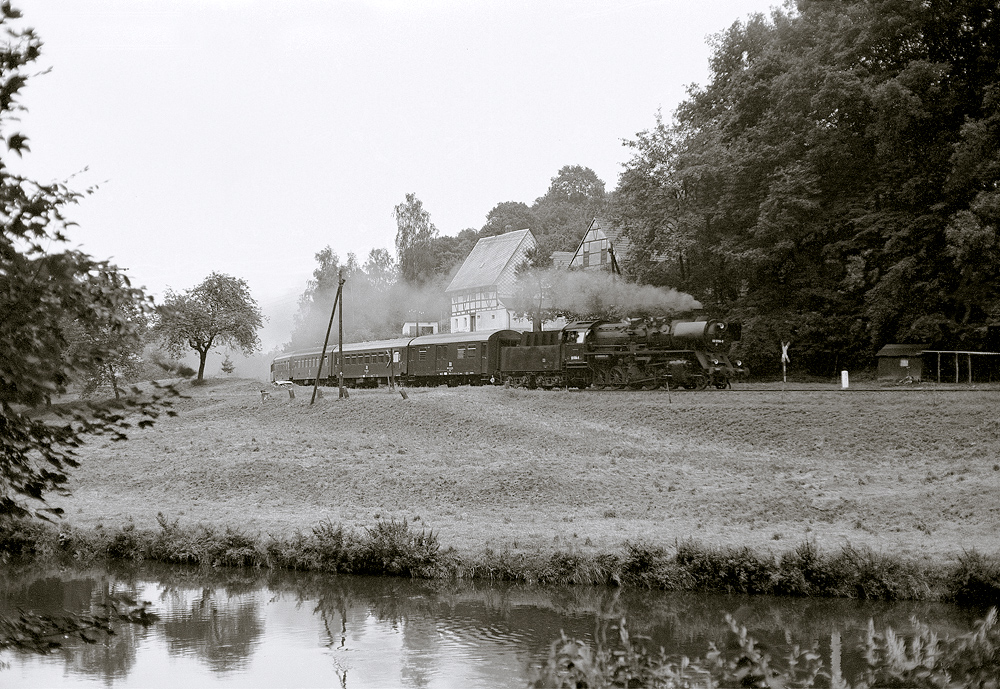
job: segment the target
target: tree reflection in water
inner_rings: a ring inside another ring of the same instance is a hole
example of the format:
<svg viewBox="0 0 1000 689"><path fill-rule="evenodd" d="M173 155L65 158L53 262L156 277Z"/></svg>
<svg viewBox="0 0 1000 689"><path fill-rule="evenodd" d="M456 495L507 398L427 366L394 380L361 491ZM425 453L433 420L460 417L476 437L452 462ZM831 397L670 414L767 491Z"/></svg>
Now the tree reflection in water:
<svg viewBox="0 0 1000 689"><path fill-rule="evenodd" d="M137 654L138 649L160 649L172 659L190 658L208 674L234 681L262 669L262 659L293 653L298 660L282 670L285 684L335 684L344 689L383 685L425 687L447 678L467 686L525 686L529 666L541 662L560 633L593 642L626 616L633 636L649 637L652 647L665 646L669 654L704 655L712 641L723 647L732 640L723 616L729 612L763 644L778 650L785 642L785 631L805 646L817 641L829 667L833 665L849 678L862 661L856 645L871 617L879 628L889 625L905 632L912 615L934 625L938 633L956 635L969 630L977 614L934 603L875 604L849 600L731 597L580 587L542 589L477 582L423 581L281 572L148 566L136 570L53 572L0 569L0 612L19 606L47 612L82 612L113 589L149 599L162 620L150 628L122 627L117 635L92 646L69 644L56 655L67 676L85 676L124 688L152 671L135 667L152 653Z"/></svg>
<svg viewBox="0 0 1000 689"><path fill-rule="evenodd" d="M254 649L264 630L256 600L243 594L232 595L226 589L204 588L196 595L192 596L192 591L170 589L171 612L165 615L161 627L169 650L173 654L190 654L204 661L212 671L222 673L240 671L246 667Z"/></svg>

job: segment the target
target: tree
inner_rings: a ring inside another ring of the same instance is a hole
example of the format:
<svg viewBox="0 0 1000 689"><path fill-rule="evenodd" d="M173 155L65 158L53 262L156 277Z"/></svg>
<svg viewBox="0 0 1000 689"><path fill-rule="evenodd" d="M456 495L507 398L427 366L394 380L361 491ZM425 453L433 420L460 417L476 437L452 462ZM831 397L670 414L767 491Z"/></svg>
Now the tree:
<svg viewBox="0 0 1000 689"><path fill-rule="evenodd" d="M709 83L691 89L669 125L661 122L629 143L634 153L620 179L617 207L634 247L647 259L645 279L673 281L691 291L711 312L742 319L751 331L786 332L808 351L798 357L816 372L830 372L834 363L867 363L876 349L887 342L933 341L939 347L972 347L996 313L997 293L989 260L996 232L989 197L999 182L997 104L1000 35L996 4L970 0L914 3L897 0L800 0L796 7L739 21L712 39Z"/></svg>
<svg viewBox="0 0 1000 689"><path fill-rule="evenodd" d="M198 285L182 293L167 291L163 305L158 309L159 319L155 329L169 352L180 356L188 347L199 354L198 381L202 380L208 352L217 346L228 346L249 355L258 350L260 343L257 332L262 325L261 311L251 295L246 281L224 274L214 272Z"/></svg>
<svg viewBox="0 0 1000 689"><path fill-rule="evenodd" d="M383 248L372 248L362 269L370 285L375 292L384 293L395 284L398 274L396 264L389 251Z"/></svg>
<svg viewBox="0 0 1000 689"><path fill-rule="evenodd" d="M434 276L435 259L432 249L432 242L438 236L438 231L431 221L429 212L424 209L422 202L411 193L406 195L405 201L394 208L394 214L397 224L397 233L395 242L400 276L404 282L419 284L427 281Z"/></svg>
<svg viewBox="0 0 1000 689"><path fill-rule="evenodd" d="M604 182L589 168L577 165L561 167L556 176L552 178L546 194L536 200L531 210L536 219L537 229L532 228L542 252L549 254L553 251L572 251L576 249L592 220L603 212L607 201Z"/></svg>
<svg viewBox="0 0 1000 689"><path fill-rule="evenodd" d="M537 234L541 228L540 221L528 206L521 202L508 201L497 204L487 215L487 220L480 232L479 237L485 237L503 234L507 232L528 229L532 230L533 234Z"/></svg>
<svg viewBox="0 0 1000 689"><path fill-rule="evenodd" d="M525 251L525 258L517 268L514 294L511 300L511 305L517 317L527 317L531 319L533 331L540 332L544 321L558 317L561 313L553 310L551 302L552 263L550 255L534 247Z"/></svg>
<svg viewBox="0 0 1000 689"><path fill-rule="evenodd" d="M97 351L103 353L93 359L92 364L83 374L81 396L86 397L93 395L103 384L111 387L116 399L121 399L123 384L138 382L143 368L142 355L149 327L149 309L139 301L126 300L116 304L112 312L107 317L97 321L77 318L68 322L65 327L69 344L69 352L71 357L81 350ZM128 323L131 327L124 332L120 326L121 323ZM120 279L116 274L113 278L121 288Z"/></svg>
<svg viewBox="0 0 1000 689"><path fill-rule="evenodd" d="M322 345L337 292L340 276L344 278L343 304L345 341L349 342L388 338L399 332L400 320L396 312L400 295L394 293L397 273L395 264L390 253L384 249L372 249L364 265L360 265L355 255L349 252L346 262L342 263L338 254L327 246L315 255L318 265L299 300L290 342L285 345L286 351Z"/></svg>
<svg viewBox="0 0 1000 689"><path fill-rule="evenodd" d="M568 165L561 168L552 180L544 198L549 202L560 202L578 205L599 203L603 201L605 196L605 185L592 169L577 165Z"/></svg>
<svg viewBox="0 0 1000 689"><path fill-rule="evenodd" d="M163 410L172 415L168 390L141 398L135 388L127 398L107 403L60 404L58 398L72 381L81 379L106 361L112 360L141 338L138 326L125 314L149 311L152 302L141 290L130 287L127 277L115 266L76 250L56 250L67 242L65 209L82 196L61 184L41 184L10 172L4 157L0 159L0 393L0 519L32 517L48 519L63 512L46 504L47 494L65 494L69 470L79 465L74 452L89 435L98 434L122 441L131 425L148 426ZM0 5L0 138L4 153L21 155L29 150L26 136L9 128L19 110L18 97L28 78L28 67L40 56L41 42L31 29L17 28L20 13L4 1ZM109 337L76 347L70 346L70 323L87 331L108 333Z"/></svg>

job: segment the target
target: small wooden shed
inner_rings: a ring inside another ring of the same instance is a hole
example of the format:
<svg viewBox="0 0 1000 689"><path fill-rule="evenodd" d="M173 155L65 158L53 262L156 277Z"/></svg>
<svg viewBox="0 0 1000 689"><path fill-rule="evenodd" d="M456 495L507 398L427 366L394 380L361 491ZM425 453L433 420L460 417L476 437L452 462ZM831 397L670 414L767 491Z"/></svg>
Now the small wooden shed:
<svg viewBox="0 0 1000 689"><path fill-rule="evenodd" d="M877 355L878 361L878 370L877 375L879 379L900 380L908 377L914 381L921 381L923 371L923 352L930 346L926 344L888 344L878 351Z"/></svg>

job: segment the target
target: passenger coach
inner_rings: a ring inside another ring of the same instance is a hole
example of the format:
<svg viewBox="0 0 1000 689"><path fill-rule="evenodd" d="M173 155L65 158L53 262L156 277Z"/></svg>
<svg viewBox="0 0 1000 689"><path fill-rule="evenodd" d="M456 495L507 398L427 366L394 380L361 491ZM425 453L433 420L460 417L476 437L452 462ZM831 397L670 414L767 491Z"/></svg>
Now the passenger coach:
<svg viewBox="0 0 1000 689"><path fill-rule="evenodd" d="M408 382L418 385L435 385L443 383L451 385L499 383L501 350L506 347L518 346L522 334L514 330L494 330L419 336L411 340L407 349L408 357Z"/></svg>
<svg viewBox="0 0 1000 689"><path fill-rule="evenodd" d="M320 383L337 385L341 353L345 385L352 387L374 387L392 377L397 383L416 385L447 385L499 383L500 352L503 347L516 346L520 341L520 333L513 330L490 331L429 335L343 345L342 353L335 347L329 348L320 370L321 347L275 357L271 365L271 380L277 382L288 381L309 386L315 382L318 369Z"/></svg>

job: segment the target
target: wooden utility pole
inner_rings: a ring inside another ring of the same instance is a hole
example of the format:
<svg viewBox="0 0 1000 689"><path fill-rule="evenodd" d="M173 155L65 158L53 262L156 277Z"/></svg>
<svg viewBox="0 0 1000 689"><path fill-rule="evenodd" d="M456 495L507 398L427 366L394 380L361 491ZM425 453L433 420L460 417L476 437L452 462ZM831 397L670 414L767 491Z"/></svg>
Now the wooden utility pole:
<svg viewBox="0 0 1000 689"><path fill-rule="evenodd" d="M343 304L339 311L339 351L341 355L339 358L340 363L339 370L339 399L349 398L349 396L344 386L343 377L343 320ZM342 269L339 274L338 296L338 300L342 300L342 291L345 282Z"/></svg>
<svg viewBox="0 0 1000 689"><path fill-rule="evenodd" d="M341 279L335 299L324 341L318 368L314 380L314 385L310 405L313 404L317 396L318 384L321 376L334 317L339 303L341 299L343 280ZM342 336L341 338L341 348L337 351L341 352L340 360L343 360L342 351ZM341 377L340 381L342 390L342 364L341 367Z"/></svg>

